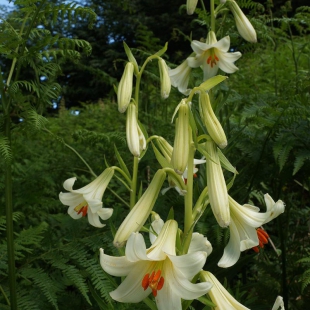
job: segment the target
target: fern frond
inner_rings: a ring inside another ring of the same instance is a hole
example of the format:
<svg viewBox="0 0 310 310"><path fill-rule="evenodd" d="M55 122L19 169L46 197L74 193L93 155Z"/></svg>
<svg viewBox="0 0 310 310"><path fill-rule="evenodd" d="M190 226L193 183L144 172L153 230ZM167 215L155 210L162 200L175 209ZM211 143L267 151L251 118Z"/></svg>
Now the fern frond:
<svg viewBox="0 0 310 310"><path fill-rule="evenodd" d="M7 162L7 163L11 161L12 157L11 149L9 141L6 137L2 136L0 136L0 151L1 157L5 160L3 161Z"/></svg>
<svg viewBox="0 0 310 310"><path fill-rule="evenodd" d="M37 130L41 130L44 129L46 124L47 124L48 120L44 117L43 116L38 114L34 109L29 109L27 112L26 117L26 121L28 120L31 125Z"/></svg>
<svg viewBox="0 0 310 310"><path fill-rule="evenodd" d="M310 151L306 150L301 150L296 156L294 164L294 168L293 175L294 175L301 169L304 164L306 160L310 160Z"/></svg>

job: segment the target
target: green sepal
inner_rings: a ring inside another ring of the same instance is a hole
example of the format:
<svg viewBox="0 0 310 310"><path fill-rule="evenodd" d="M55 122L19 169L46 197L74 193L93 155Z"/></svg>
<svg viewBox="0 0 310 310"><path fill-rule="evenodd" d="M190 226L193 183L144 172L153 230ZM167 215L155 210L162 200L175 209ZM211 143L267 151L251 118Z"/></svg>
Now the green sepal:
<svg viewBox="0 0 310 310"><path fill-rule="evenodd" d="M170 220L174 220L174 211L173 207L171 207L168 214L166 221Z"/></svg>
<svg viewBox="0 0 310 310"><path fill-rule="evenodd" d="M232 165L222 152L218 147L217 150L221 164L222 167L231 172L235 174L238 174L238 172L235 167L232 166Z"/></svg>
<svg viewBox="0 0 310 310"><path fill-rule="evenodd" d="M129 47L125 42L124 40L123 43L126 55L127 55L128 59L132 64L133 62L135 74L138 74L139 73L139 69L138 64Z"/></svg>
<svg viewBox="0 0 310 310"><path fill-rule="evenodd" d="M164 47L156 53L154 54L160 57L161 56L167 51L168 46L168 42L166 42Z"/></svg>
<svg viewBox="0 0 310 310"><path fill-rule="evenodd" d="M114 145L114 149L117 159L119 163L120 167L131 180L131 176L129 171L126 165L118 151L115 144Z"/></svg>
<svg viewBox="0 0 310 310"><path fill-rule="evenodd" d="M229 77L225 76L217 75L207 80L201 84L200 84L199 88L204 90L205 91L209 91L209 90L217 85L228 78Z"/></svg>

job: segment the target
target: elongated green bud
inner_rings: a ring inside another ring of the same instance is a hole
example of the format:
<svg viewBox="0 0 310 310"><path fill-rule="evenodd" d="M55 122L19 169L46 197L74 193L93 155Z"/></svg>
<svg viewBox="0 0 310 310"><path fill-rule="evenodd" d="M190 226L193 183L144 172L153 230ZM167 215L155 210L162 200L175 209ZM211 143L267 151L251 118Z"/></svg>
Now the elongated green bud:
<svg viewBox="0 0 310 310"><path fill-rule="evenodd" d="M130 151L134 156L139 157L141 153L146 147L146 141L144 135L141 130L139 126L137 121L136 110L135 104L131 103L128 107L127 113L126 126L126 132L127 144Z"/></svg>
<svg viewBox="0 0 310 310"><path fill-rule="evenodd" d="M207 129L209 134L216 144L221 148L225 148L227 145L227 139L224 131L214 112L210 103L209 95L205 92L201 92L200 94L199 101L199 107L200 115Z"/></svg>
<svg viewBox="0 0 310 310"><path fill-rule="evenodd" d="M230 213L229 206L227 189L222 169L220 163L219 157L217 153L217 147L213 141L207 141L205 144L206 150L212 159L206 158L207 166L207 179L208 193L211 206L214 215L218 223L222 227L227 227L230 223Z"/></svg>
<svg viewBox="0 0 310 310"><path fill-rule="evenodd" d="M163 137L159 137L156 141L157 141L158 145L159 148L162 153L166 159L170 162L171 160L173 149L173 148Z"/></svg>
<svg viewBox="0 0 310 310"><path fill-rule="evenodd" d="M161 97L164 99L168 98L170 93L171 87L171 82L168 71L168 68L165 61L161 58L160 58L158 62L160 75L161 91Z"/></svg>
<svg viewBox="0 0 310 310"><path fill-rule="evenodd" d="M115 236L113 243L116 247L122 247L125 243L129 237L132 232L138 232L146 221L152 210L157 198L163 183L166 177L166 173L163 169L159 169L156 173L149 186L145 192L127 216L120 226Z"/></svg>
<svg viewBox="0 0 310 310"><path fill-rule="evenodd" d="M130 62L128 62L125 67L123 74L118 87L117 95L118 105L118 109L120 113L124 113L126 110L130 102L132 93L133 83L133 79L134 65Z"/></svg>
<svg viewBox="0 0 310 310"><path fill-rule="evenodd" d="M172 154L172 164L174 169L178 174L182 175L186 168L188 162L189 148L189 108L183 99L181 104L180 104L178 112L178 118L176 121L176 128L175 135L174 146Z"/></svg>
<svg viewBox="0 0 310 310"><path fill-rule="evenodd" d="M248 19L234 0L230 0L226 2L228 3L232 13L233 13L238 31L241 36L247 41L252 43L256 43L257 41L257 37L256 32L254 28Z"/></svg>
<svg viewBox="0 0 310 310"><path fill-rule="evenodd" d="M196 8L198 1L199 0L187 0L186 7L187 5L187 13L188 15L192 15L194 12Z"/></svg>

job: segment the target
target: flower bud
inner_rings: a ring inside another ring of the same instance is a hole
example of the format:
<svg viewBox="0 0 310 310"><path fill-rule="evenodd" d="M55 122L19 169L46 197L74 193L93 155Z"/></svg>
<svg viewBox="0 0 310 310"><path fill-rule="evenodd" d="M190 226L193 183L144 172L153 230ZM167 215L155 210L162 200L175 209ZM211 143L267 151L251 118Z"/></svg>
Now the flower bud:
<svg viewBox="0 0 310 310"><path fill-rule="evenodd" d="M160 77L161 87L161 97L164 99L168 98L170 93L171 87L171 83L168 71L168 68L165 61L161 58L160 58L158 62L159 68Z"/></svg>
<svg viewBox="0 0 310 310"><path fill-rule="evenodd" d="M166 174L164 170L160 169L155 173L154 177L149 186L142 196L129 213L125 219L120 226L115 236L113 243L116 247L122 247L125 243L129 237L132 232L138 232L146 221L152 210L155 203L160 190L164 181L166 177Z"/></svg>
<svg viewBox="0 0 310 310"><path fill-rule="evenodd" d="M166 159L170 162L171 160L173 149L173 148L163 137L159 137L156 141L157 141L158 146L160 150Z"/></svg>
<svg viewBox="0 0 310 310"><path fill-rule="evenodd" d="M212 107L210 103L209 95L205 92L201 92L200 94L199 101L199 107L200 115L207 129L209 134L216 144L221 148L225 148L227 145L227 139L224 131L221 125L213 111Z"/></svg>
<svg viewBox="0 0 310 310"><path fill-rule="evenodd" d="M196 8L198 1L199 0L187 0L187 13L188 15L192 15L194 12Z"/></svg>
<svg viewBox="0 0 310 310"><path fill-rule="evenodd" d="M182 175L186 168L188 162L189 148L189 108L183 99L181 104L180 104L178 112L179 116L176 122L176 128L175 135L174 146L172 154L172 164L174 169L178 174Z"/></svg>
<svg viewBox="0 0 310 310"><path fill-rule="evenodd" d="M215 143L212 141L207 141L205 144L207 153L211 156L206 158L207 162L207 179L208 193L211 206L214 215L218 223L222 227L227 227L230 223L230 211L229 206L227 189L220 162Z"/></svg>
<svg viewBox="0 0 310 310"><path fill-rule="evenodd" d="M228 2L231 10L234 16L236 24L236 26L240 35L247 41L252 43L256 43L257 41L256 31L248 19L244 14L238 5L234 0L230 0L226 2Z"/></svg>
<svg viewBox="0 0 310 310"><path fill-rule="evenodd" d="M118 109L120 113L124 113L126 110L131 99L133 83L133 79L134 65L130 62L128 62L125 67L125 69L119 84L117 94L118 105Z"/></svg>
<svg viewBox="0 0 310 310"><path fill-rule="evenodd" d="M141 153L146 147L146 141L144 135L141 130L137 122L136 109L135 104L131 103L128 108L127 112L126 127L126 132L127 144L130 151L134 156L139 157Z"/></svg>

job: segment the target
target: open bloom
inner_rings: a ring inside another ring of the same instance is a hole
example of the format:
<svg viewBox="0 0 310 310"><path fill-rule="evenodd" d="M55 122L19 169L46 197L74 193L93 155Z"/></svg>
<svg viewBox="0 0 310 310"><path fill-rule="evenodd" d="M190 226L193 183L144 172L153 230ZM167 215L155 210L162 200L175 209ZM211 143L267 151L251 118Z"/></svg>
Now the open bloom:
<svg viewBox="0 0 310 310"><path fill-rule="evenodd" d="M189 67L187 59L182 63L182 64L175 68L168 71L171 80L171 84L175 87L177 87L179 91L185 95L187 95L190 93L190 89L187 88L188 86L190 75L192 69L193 68Z"/></svg>
<svg viewBox="0 0 310 310"><path fill-rule="evenodd" d="M237 301L224 287L211 272L203 271L201 272L200 273L200 278L205 281L211 282L213 285L211 289L208 293L212 301L216 306L213 310L230 310L234 309L239 310L244 310L249 309Z"/></svg>
<svg viewBox="0 0 310 310"><path fill-rule="evenodd" d="M214 31L209 31L206 43L195 40L192 41L191 46L197 56L187 58L188 64L191 68L202 67L204 74L204 81L216 75L219 68L223 71L227 73L233 73L239 69L233 63L241 57L241 52L228 53L229 48L230 44L230 39L228 35L219 41L217 41Z"/></svg>
<svg viewBox="0 0 310 310"><path fill-rule="evenodd" d="M132 233L126 245L125 256L119 257L115 257L104 254L103 249L100 249L100 262L103 269L109 274L116 276L127 276L116 290L109 292L112 298L120 302L136 303L141 301L145 298L152 292L159 310L172 309L182 309L181 298L191 300L199 297L205 294L212 287L209 282L194 284L190 281L201 269L206 261L207 253L202 251L195 252L180 256L176 256L175 247L177 228L177 222L173 220L169 220L165 224L151 247L147 249L143 237L140 233Z"/></svg>
<svg viewBox="0 0 310 310"><path fill-rule="evenodd" d="M231 216L230 229L230 239L224 250L224 253L218 264L219 267L229 267L233 265L238 261L241 252L259 245L259 239L257 233L256 228L270 221L279 215L284 212L285 205L280 199L275 203L273 199L266 193L264 197L267 209L266 212L259 212L259 208L251 205L246 204L242 206L230 197L229 198L229 203Z"/></svg>
<svg viewBox="0 0 310 310"><path fill-rule="evenodd" d="M101 200L106 189L114 173L114 168L108 168L94 180L92 182L78 190L73 190L73 186L75 181L76 181L76 177L71 178L66 180L63 185L68 192L69 193L65 193L61 192L59 196L60 201L65 205L69 206L68 210L68 214L74 219L78 219L82 217L87 215L89 223L93 226L100 228L106 226L100 222L99 217L104 220L110 218L114 210L110 208L103 208Z"/></svg>

